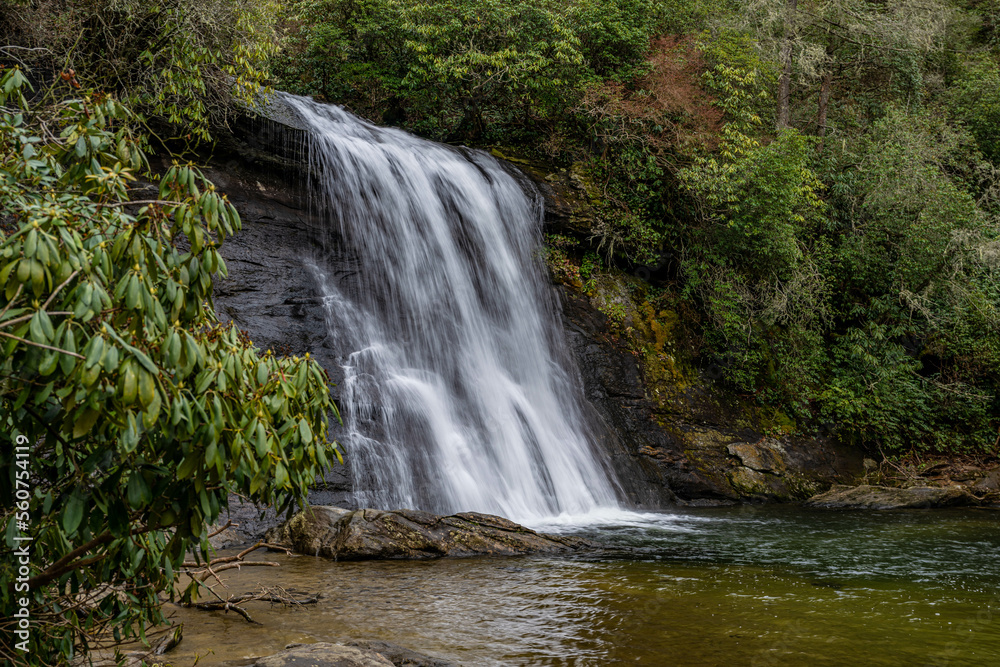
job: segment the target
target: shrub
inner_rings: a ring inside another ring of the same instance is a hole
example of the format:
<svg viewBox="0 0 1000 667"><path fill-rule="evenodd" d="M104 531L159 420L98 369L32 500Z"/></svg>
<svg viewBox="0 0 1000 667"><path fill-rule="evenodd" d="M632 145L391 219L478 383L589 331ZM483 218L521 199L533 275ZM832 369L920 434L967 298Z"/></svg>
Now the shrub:
<svg viewBox="0 0 1000 667"><path fill-rule="evenodd" d="M212 274L226 274L218 246L241 226L236 211L195 168L175 164L163 175L155 201L129 202L129 184L145 163L126 107L105 95L89 93L45 107L29 108L22 93L26 81L17 69L0 76L0 200L3 212L0 254L0 425L28 458L18 457L13 446L0 447L0 516L5 536L0 556L0 657L50 666L70 660L102 638L143 637L146 626L161 621L158 594L173 595L176 570L191 547L207 553L207 526L219 516L233 491L281 508L304 498L308 487L337 450L326 442L328 411L334 411L324 371L315 361L262 354L235 328L219 326L211 306ZM31 537L30 593L13 589L18 561L12 554L19 532ZM21 597L28 597L32 628L27 655L14 650L15 610Z"/></svg>

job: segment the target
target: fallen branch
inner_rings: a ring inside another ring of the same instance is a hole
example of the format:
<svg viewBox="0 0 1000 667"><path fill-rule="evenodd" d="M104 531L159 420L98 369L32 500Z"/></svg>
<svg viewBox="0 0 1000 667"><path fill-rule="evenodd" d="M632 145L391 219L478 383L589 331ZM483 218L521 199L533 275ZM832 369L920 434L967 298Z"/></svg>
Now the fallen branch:
<svg viewBox="0 0 1000 667"><path fill-rule="evenodd" d="M235 555L214 558L206 562L186 561L182 563L182 572L213 596L215 600L181 603L187 607L209 611L234 611L250 623L259 624L241 604L248 602L259 601L289 605L312 604L318 602L317 594L299 598L280 587L263 587L258 591L224 598L210 586L203 583L212 576L219 585L225 586L218 574L227 570L255 566L278 567L280 563L269 561L246 561L246 556L259 549L280 550L290 554L289 549L262 541L258 542ZM229 522L214 532L213 536L231 526Z"/></svg>
<svg viewBox="0 0 1000 667"><path fill-rule="evenodd" d="M188 603L184 606L209 611L233 611L237 613L250 623L260 625L240 604L248 602L259 601L281 604L287 606L299 606L309 604L317 604L318 596L312 595L300 598L279 587L263 587L258 591L229 597L224 599L213 590L209 589L218 599L202 602Z"/></svg>
<svg viewBox="0 0 1000 667"><path fill-rule="evenodd" d="M273 550L284 550L287 555L291 553L287 548L260 541L235 555L215 558L206 563L201 563L190 561L182 562L182 568L202 568L197 570L185 571L188 576L200 582L204 582L208 577L225 570L247 566L279 566L278 563L267 561L244 561L245 557L252 552L262 548ZM231 524L227 523L227 525L213 533L213 536L219 533Z"/></svg>

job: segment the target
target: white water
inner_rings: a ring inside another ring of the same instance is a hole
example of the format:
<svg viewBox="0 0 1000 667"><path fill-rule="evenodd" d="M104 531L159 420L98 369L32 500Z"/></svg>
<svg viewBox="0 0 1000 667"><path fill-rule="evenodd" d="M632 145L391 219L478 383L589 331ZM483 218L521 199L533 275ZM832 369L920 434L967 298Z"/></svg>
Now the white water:
<svg viewBox="0 0 1000 667"><path fill-rule="evenodd" d="M541 207L495 159L485 153L434 144L398 130L376 127L336 107L289 95L283 98L310 127L310 169L321 185L320 205L334 227L342 250L356 259L357 271L336 273L319 258L313 267L326 295L329 325L336 350L354 350L342 358L344 375L339 400L345 427L339 438L352 462L357 505L377 508L412 507L441 512L476 511L499 514L524 523L559 515L581 516L617 507L615 484L590 445L581 414L579 393L560 359L564 356L560 323L539 262Z"/></svg>

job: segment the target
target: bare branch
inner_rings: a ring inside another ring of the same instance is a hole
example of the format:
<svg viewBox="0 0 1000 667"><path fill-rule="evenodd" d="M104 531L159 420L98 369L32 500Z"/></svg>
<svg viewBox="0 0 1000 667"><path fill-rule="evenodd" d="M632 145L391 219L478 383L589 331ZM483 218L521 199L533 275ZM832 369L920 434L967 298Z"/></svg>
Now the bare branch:
<svg viewBox="0 0 1000 667"><path fill-rule="evenodd" d="M0 336L1 336L13 339L28 345L50 350L75 357L82 360L86 358L79 354L44 344L38 343L4 332L0 332Z"/></svg>
<svg viewBox="0 0 1000 667"><path fill-rule="evenodd" d="M77 269L64 281L55 289L43 305L41 310L45 310L53 300L58 293L71 281L80 273L80 269Z"/></svg>
<svg viewBox="0 0 1000 667"><path fill-rule="evenodd" d="M30 320L34 315L34 313L30 313L20 317L5 321L0 322L0 327L7 327L25 321ZM50 315L57 315L59 316L70 315L73 313L69 311L55 311L47 313ZM44 310L44 306L43 308L39 310Z"/></svg>

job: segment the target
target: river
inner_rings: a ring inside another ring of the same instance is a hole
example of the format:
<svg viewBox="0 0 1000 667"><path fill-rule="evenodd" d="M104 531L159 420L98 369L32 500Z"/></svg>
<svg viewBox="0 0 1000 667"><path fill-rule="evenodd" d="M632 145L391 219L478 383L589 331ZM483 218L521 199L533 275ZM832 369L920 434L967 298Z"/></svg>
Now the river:
<svg viewBox="0 0 1000 667"><path fill-rule="evenodd" d="M175 620L185 623L185 639L170 656L174 664L235 665L281 650L288 643L360 638L380 639L466 665L933 665L941 667L1000 665L1000 514L990 510L828 512L784 506L744 506L645 514L614 512L548 522L534 527L592 537L610 549L598 555L573 558L479 558L408 562L333 562L308 556L260 555L282 566L225 573L232 592L241 593L258 583L323 594L318 604L293 609L252 602L247 608L263 626L252 626L237 615L168 607Z"/></svg>

